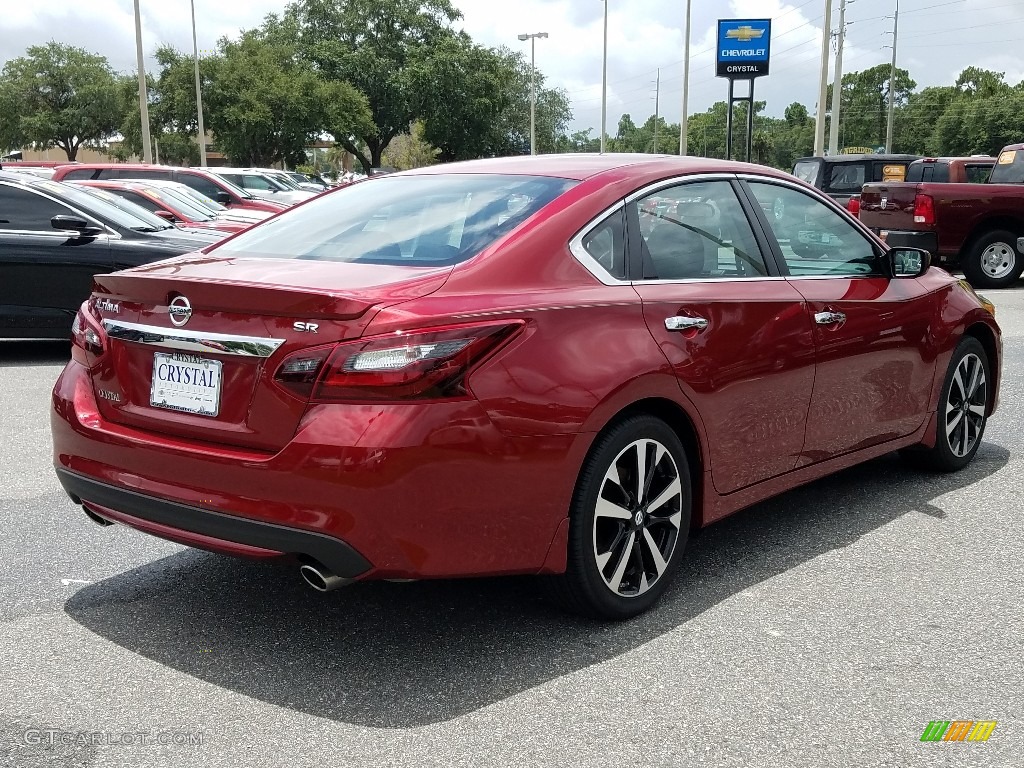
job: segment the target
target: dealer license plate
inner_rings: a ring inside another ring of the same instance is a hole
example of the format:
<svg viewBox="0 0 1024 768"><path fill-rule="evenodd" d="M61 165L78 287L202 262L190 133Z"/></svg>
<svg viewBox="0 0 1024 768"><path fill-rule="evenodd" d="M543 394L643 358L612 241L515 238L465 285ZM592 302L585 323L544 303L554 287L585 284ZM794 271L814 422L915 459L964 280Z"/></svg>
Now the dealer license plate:
<svg viewBox="0 0 1024 768"><path fill-rule="evenodd" d="M208 416L218 416L220 402L222 362L184 353L154 353L150 404L155 407Z"/></svg>

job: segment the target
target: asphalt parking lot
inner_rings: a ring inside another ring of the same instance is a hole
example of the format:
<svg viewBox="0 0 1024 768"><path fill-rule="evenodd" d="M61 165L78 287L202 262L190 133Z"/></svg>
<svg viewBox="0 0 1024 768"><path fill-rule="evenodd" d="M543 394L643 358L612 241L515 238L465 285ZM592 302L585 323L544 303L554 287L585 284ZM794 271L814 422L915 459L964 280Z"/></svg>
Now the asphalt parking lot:
<svg viewBox="0 0 1024 768"><path fill-rule="evenodd" d="M65 499L50 468L48 392L68 353L65 344L9 343L0 346L0 648L0 767L69 766L614 766L1022 766L1024 762L1024 304L1023 287L989 292L1004 332L1005 358L1001 405L974 464L956 476L915 473L891 455L759 505L710 528L691 544L681 576L656 611L626 624L597 624L565 617L538 598L529 579L363 585L322 595L305 588L297 573L178 547L117 526L101 530ZM929 720L998 720L986 743L919 742Z"/></svg>

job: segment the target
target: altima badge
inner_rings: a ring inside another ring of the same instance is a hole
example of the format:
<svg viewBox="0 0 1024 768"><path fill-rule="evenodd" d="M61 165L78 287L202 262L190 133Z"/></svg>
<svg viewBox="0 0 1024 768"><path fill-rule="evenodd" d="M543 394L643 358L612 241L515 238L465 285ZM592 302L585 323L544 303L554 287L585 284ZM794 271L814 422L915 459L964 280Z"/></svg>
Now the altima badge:
<svg viewBox="0 0 1024 768"><path fill-rule="evenodd" d="M192 314L192 309L189 301L184 295L178 295L169 304L168 311L172 324L179 327L185 325L189 320Z"/></svg>

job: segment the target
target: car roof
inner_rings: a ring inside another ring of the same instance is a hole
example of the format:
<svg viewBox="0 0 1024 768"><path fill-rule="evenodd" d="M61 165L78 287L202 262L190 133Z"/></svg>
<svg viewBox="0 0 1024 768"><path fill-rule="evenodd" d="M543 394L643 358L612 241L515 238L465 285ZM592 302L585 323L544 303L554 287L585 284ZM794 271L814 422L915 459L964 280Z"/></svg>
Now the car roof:
<svg viewBox="0 0 1024 768"><path fill-rule="evenodd" d="M567 154L505 157L433 165L389 175L486 174L530 175L563 178L581 181L609 172L630 168L642 172L638 175L666 176L696 173L729 173L748 172L787 178L788 175L764 166L715 159L634 153L608 153L602 154L572 153Z"/></svg>
<svg viewBox="0 0 1024 768"><path fill-rule="evenodd" d="M805 157L799 158L795 161L796 163L808 161L823 161L831 163L845 163L862 162L866 160L895 161L914 161L922 158L921 156L910 154L873 154L866 154L830 155L820 157Z"/></svg>
<svg viewBox="0 0 1024 768"><path fill-rule="evenodd" d="M987 164L994 164L996 160L995 156L981 155L975 155L973 156L953 156L927 157L914 161L915 164L919 163L924 164L934 162L947 162L960 161Z"/></svg>

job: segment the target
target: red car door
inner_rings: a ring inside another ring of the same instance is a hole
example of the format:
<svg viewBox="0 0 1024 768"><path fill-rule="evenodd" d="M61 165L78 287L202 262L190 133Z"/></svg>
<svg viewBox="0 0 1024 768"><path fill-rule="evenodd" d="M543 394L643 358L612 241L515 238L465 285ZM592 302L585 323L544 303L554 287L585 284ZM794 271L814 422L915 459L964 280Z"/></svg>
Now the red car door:
<svg viewBox="0 0 1024 768"><path fill-rule="evenodd" d="M645 321L676 374L680 387L700 413L710 452L709 462L716 491L725 494L794 469L802 451L806 419L814 377L811 321L801 294L787 280L772 275L743 206L730 179L712 179L673 184L644 195L628 205L635 288L642 300Z"/></svg>
<svg viewBox="0 0 1024 768"><path fill-rule="evenodd" d="M807 424L807 434L801 466L910 434L920 427L929 414L931 388L935 367L926 350L929 323L934 314L933 300L915 279L892 279L885 273L880 248L845 215L798 187L781 182L751 181L747 184L775 237L778 258L792 286L805 298L813 321L816 356L816 373ZM793 245L801 242L804 257L796 256ZM785 216L767 215L782 210Z"/></svg>

